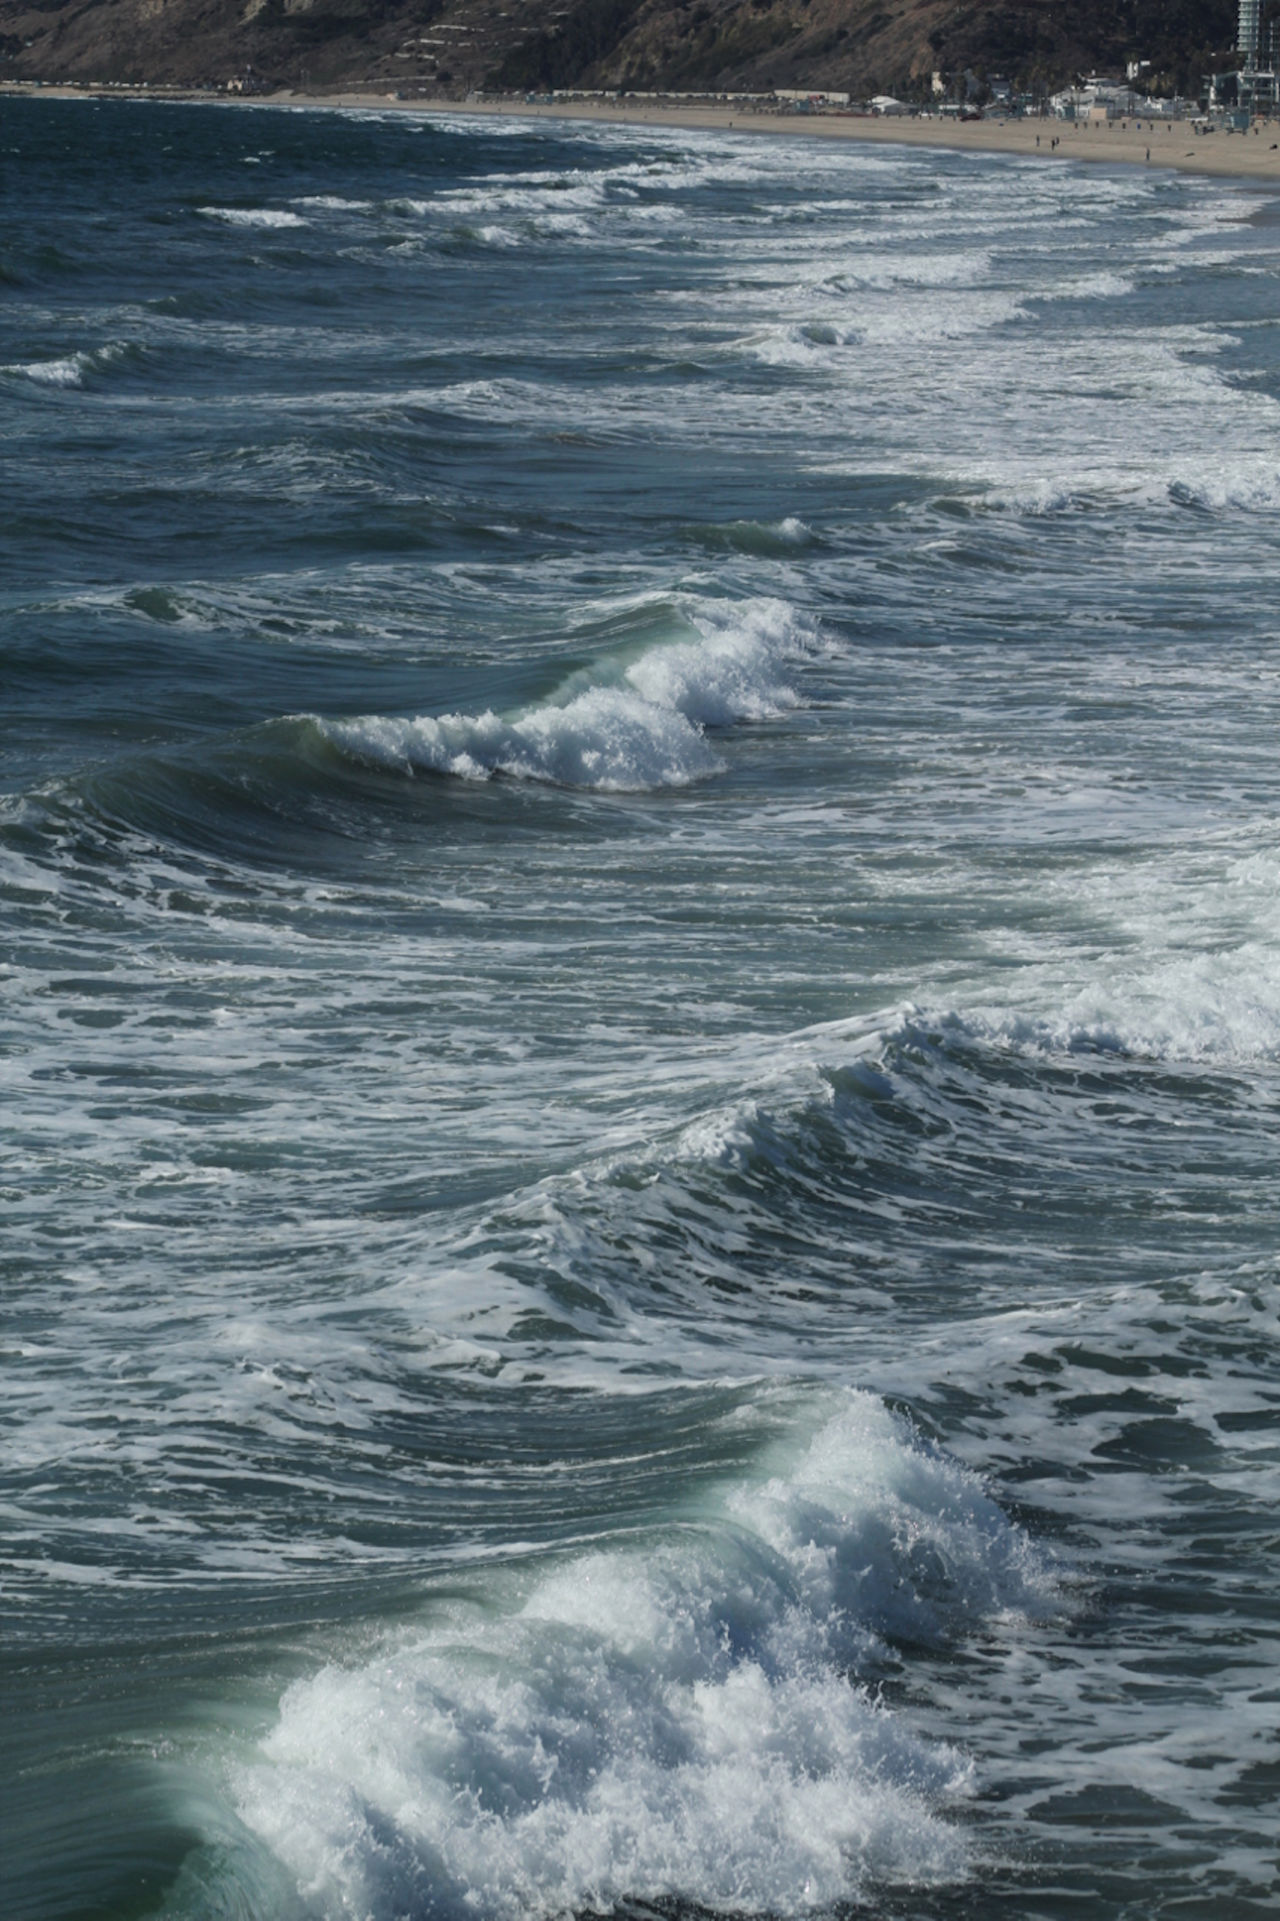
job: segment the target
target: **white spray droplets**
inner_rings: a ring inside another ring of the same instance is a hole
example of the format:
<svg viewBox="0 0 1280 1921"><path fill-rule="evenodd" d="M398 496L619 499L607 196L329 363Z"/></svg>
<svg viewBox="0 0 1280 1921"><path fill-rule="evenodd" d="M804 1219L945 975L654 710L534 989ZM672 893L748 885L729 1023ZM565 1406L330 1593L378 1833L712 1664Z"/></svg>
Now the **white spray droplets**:
<svg viewBox="0 0 1280 1921"><path fill-rule="evenodd" d="M650 647L630 662L604 659L587 676L577 675L562 695L509 716L452 714L405 719L377 716L323 725L330 741L354 758L408 771L429 771L471 780L497 775L580 788L629 792L682 786L712 777L724 764L706 736L706 730L777 715L798 702L785 665L812 644L811 626L783 603L764 599L731 604L687 603L670 640Z"/></svg>
<svg viewBox="0 0 1280 1921"><path fill-rule="evenodd" d="M989 1618L1048 1603L1051 1585L1023 1539L964 1470L924 1450L903 1423L867 1395L819 1396L811 1442L791 1440L767 1479L728 1488L657 1540L585 1554L558 1564L499 1612L461 1605L356 1668L329 1667L285 1693L279 1724L240 1781L242 1816L292 1870L322 1915L464 1914L499 1918L557 1914L663 1895L754 1912L808 1912L849 1897L873 1878L928 1880L963 1873L965 1844L939 1810L969 1784L970 1764L952 1749L924 1744L852 1678L876 1659L882 1631L952 1639Z"/></svg>

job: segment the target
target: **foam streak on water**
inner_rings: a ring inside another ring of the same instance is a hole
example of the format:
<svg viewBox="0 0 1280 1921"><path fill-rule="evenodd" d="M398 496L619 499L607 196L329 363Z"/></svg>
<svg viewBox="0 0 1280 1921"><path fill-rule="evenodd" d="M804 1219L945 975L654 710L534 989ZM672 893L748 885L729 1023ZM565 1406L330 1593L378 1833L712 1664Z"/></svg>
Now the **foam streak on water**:
<svg viewBox="0 0 1280 1921"><path fill-rule="evenodd" d="M0 593L0 1286L6 1390L0 1486L8 1912L30 1921L391 1921L874 1914L922 1921L1260 1917L1276 1908L1277 1113L1280 1103L1275 232L1259 196L1222 183L836 143L469 119L11 100L0 347L11 565Z"/></svg>

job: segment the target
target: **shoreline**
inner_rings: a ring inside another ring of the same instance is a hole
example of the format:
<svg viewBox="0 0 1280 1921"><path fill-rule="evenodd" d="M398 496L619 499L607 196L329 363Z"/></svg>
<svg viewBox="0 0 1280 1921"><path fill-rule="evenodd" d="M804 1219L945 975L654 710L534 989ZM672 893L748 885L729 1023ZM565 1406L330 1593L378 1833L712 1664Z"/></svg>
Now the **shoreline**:
<svg viewBox="0 0 1280 1921"><path fill-rule="evenodd" d="M1189 123L1134 121L1096 126L1047 118L992 119L964 122L907 116L877 117L837 113L791 114L709 103L704 106L660 101L558 101L551 103L481 100L467 103L401 102L401 106L437 115L484 114L698 130L729 131L778 136L839 139L894 146L930 147L955 152L1010 154L1054 163L1071 160L1280 182L1280 122L1272 123L1262 132L1194 134ZM356 105L354 98L344 95L333 104ZM1275 149L1266 134L1275 134Z"/></svg>
<svg viewBox="0 0 1280 1921"><path fill-rule="evenodd" d="M638 127L832 139L1040 159L1047 164L1066 161L1168 170L1198 175L1280 183L1280 120L1243 132L1194 133L1190 123L1139 119L1095 124L1046 118L986 119L964 122L901 115L883 118L836 112L801 114L757 109L753 103L689 102L641 98L538 100L488 97L464 101L405 99L371 89L311 94L287 90L248 96L186 88L97 87L0 81L0 97L149 101L162 103L392 112L444 118L491 116L525 120L558 120Z"/></svg>

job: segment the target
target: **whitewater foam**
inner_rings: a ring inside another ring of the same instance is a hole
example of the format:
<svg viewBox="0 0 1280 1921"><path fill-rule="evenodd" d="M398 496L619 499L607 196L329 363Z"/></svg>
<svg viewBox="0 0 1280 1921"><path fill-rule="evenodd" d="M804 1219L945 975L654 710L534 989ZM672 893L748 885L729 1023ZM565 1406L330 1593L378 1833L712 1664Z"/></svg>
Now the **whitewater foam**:
<svg viewBox="0 0 1280 1921"><path fill-rule="evenodd" d="M23 378L37 385L59 388L79 388L85 385L87 376L107 370L137 351L124 342L112 342L92 350L83 350L53 359L11 363L0 368L0 373Z"/></svg>
<svg viewBox="0 0 1280 1921"><path fill-rule="evenodd" d="M309 224L302 216L285 209L257 208L234 208L215 206L203 206L195 210L203 217L239 227L271 229L302 228Z"/></svg>
<svg viewBox="0 0 1280 1921"><path fill-rule="evenodd" d="M294 202L295 206L321 211L368 213L375 211L375 203L367 200L360 200L334 194L314 194L298 196Z"/></svg>
<svg viewBox="0 0 1280 1921"><path fill-rule="evenodd" d="M17 363L4 367L3 372L23 377L37 384L59 387L77 387L83 385L85 372L90 358L82 353L49 361Z"/></svg>
<svg viewBox="0 0 1280 1921"><path fill-rule="evenodd" d="M457 1602L360 1665L327 1668L285 1692L277 1727L237 1778L240 1815L291 1869L306 1900L324 1916L471 1915L487 1921L605 1909L623 1900L675 1898L744 1912L790 1914L826 1909L877 1881L956 1879L964 1873L966 1846L943 1810L972 1786L972 1765L951 1746L924 1743L853 1678L874 1669L884 1633L953 1638L1047 1600L1052 1588L1025 1543L966 1472L927 1449L871 1396L851 1394L823 1399L815 1433L762 1481L729 1487L656 1541L579 1555L550 1568L520 1592L514 1577L496 1611L491 1579L485 1608Z"/></svg>
<svg viewBox="0 0 1280 1921"><path fill-rule="evenodd" d="M620 656L600 661L585 675L574 675L557 697L507 717L491 712L401 719L374 716L348 722L317 722L332 743L355 758L405 771L423 770L482 780L494 775L598 790L633 791L682 786L714 776L725 765L707 739L707 730L779 715L799 699L783 665L813 643L813 628L782 602L763 600L746 603L682 602L670 639L629 659Z"/></svg>

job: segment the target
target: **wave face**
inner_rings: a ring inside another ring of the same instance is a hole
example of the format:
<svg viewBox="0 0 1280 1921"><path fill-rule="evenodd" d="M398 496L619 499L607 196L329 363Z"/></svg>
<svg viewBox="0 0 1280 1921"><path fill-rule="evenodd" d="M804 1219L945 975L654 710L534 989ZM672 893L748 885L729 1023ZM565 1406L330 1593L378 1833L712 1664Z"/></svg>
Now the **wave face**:
<svg viewBox="0 0 1280 1921"><path fill-rule="evenodd" d="M477 118L11 99L0 322L7 555L0 648L0 1265L5 1393L0 1600L5 1649L6 1914L198 1921L511 1921L1088 1915L1092 1921L1273 1912L1280 878L1273 558L1278 254L1266 208L1232 184L878 146Z"/></svg>
<svg viewBox="0 0 1280 1921"><path fill-rule="evenodd" d="M430 1629L399 1637L367 1665L327 1669L285 1694L279 1725L240 1782L241 1814L290 1866L324 1913L556 1914L676 1896L713 1908L809 1913L854 1896L869 1875L932 1882L955 1879L964 1845L933 1809L968 1788L970 1765L953 1750L917 1743L852 1678L873 1665L881 1630L934 1639L942 1609L967 1626L1048 1598L1050 1584L1004 1516L961 1471L921 1449L877 1401L855 1395L829 1417L787 1472L730 1489L657 1544L587 1553L521 1586L500 1614L465 1604Z"/></svg>
<svg viewBox="0 0 1280 1921"><path fill-rule="evenodd" d="M706 731L780 714L798 702L781 664L803 648L804 624L781 602L674 608L676 636L629 659L605 660L575 674L557 696L510 716L454 714L403 721L374 717L325 727L329 739L354 758L409 771L423 770L475 779L498 775L615 792L683 786L723 770Z"/></svg>

